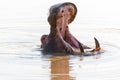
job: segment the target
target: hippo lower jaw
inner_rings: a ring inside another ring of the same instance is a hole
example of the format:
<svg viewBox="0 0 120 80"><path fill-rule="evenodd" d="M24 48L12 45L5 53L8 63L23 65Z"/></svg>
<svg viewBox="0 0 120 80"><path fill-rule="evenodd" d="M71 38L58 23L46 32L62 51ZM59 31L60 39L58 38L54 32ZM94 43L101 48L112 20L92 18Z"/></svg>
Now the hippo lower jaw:
<svg viewBox="0 0 120 80"><path fill-rule="evenodd" d="M99 43L97 39L94 37L95 43L95 48L93 49L87 49L85 51L81 44L80 42L79 45L79 49L72 48L73 53L76 54L84 54L82 55L86 54L87 56L87 52L96 52L96 51L100 52L101 48Z"/></svg>

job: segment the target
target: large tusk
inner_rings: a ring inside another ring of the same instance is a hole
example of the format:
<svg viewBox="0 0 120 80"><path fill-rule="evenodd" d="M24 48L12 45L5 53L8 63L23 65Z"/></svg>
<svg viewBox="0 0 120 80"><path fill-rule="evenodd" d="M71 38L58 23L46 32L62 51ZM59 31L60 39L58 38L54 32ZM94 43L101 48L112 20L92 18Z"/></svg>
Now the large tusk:
<svg viewBox="0 0 120 80"><path fill-rule="evenodd" d="M78 42L80 49L81 53L84 53L84 50L81 43L79 42Z"/></svg>
<svg viewBox="0 0 120 80"><path fill-rule="evenodd" d="M72 50L74 54L80 54L84 53L84 50L81 43L79 42L78 41L79 47L81 49L77 49L72 47Z"/></svg>
<svg viewBox="0 0 120 80"><path fill-rule="evenodd" d="M100 45L97 39L94 37L95 43L95 49L94 49L90 52L98 51L102 50L101 49Z"/></svg>
<svg viewBox="0 0 120 80"><path fill-rule="evenodd" d="M95 46L96 46L95 48L98 52L101 48L100 45L97 39L94 37L95 42Z"/></svg>

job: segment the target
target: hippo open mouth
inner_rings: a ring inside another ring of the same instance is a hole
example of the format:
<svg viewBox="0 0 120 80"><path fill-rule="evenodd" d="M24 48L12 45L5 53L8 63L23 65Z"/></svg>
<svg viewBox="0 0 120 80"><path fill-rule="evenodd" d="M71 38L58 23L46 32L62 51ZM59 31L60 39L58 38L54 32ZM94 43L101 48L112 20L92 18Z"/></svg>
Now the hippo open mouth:
<svg viewBox="0 0 120 80"><path fill-rule="evenodd" d="M41 44L42 42L41 48L43 48L43 51L48 52L58 52L69 53L78 54L85 53L85 51L83 50L87 49L91 49L91 48L81 43L71 34L69 30L69 26L68 25L73 21L75 17L77 12L77 8L76 8L75 4L69 2L65 2L65 3L58 4L51 6L50 11L49 9L49 14L48 21L50 25L50 31L49 35L43 35L41 38ZM89 51L92 51L90 52L99 51L101 49L98 41L95 37L94 40L95 38L95 45L96 45L95 49Z"/></svg>

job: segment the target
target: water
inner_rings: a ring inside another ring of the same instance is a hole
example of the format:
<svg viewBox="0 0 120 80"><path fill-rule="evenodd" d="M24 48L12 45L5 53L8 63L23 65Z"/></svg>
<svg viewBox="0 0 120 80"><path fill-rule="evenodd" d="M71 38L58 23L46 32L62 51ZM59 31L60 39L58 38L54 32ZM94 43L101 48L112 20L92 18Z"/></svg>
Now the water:
<svg viewBox="0 0 120 80"><path fill-rule="evenodd" d="M83 43L88 45L92 47L94 47L94 42L93 38L96 37L99 41L101 45L101 46L105 51L104 53L100 55L87 57L83 57L83 61L79 56L69 55L71 56L61 56L41 55L43 54L39 51L40 41L40 37L44 34L48 34L49 32L49 26L47 22L48 10L50 6L54 4L63 1L57 1L57 0L52 2L50 1L31 0L22 0L18 1L14 0L3 0L5 1L0 1L0 12L1 10L0 17L0 79L3 80L81 80L89 80L87 79L96 80L119 80L120 76L120 67L119 69L120 63L119 64L120 58L120 47L119 43L120 39L119 35L120 35L119 13L120 13L119 9L118 1L106 0L103 4L103 0L90 0L92 1L86 0L74 1L70 0L73 2L77 5L80 12L78 12L76 19L71 25L70 23L70 29L73 35L77 37L77 39L81 41ZM110 7L111 4L115 6ZM46 4L47 6L43 5ZM102 7L100 6L103 5Z"/></svg>

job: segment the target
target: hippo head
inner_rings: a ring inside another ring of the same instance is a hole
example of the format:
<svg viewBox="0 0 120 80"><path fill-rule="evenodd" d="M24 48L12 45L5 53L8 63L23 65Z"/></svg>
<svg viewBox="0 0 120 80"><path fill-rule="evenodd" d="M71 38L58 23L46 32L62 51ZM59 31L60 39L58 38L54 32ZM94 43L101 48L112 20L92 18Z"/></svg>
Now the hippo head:
<svg viewBox="0 0 120 80"><path fill-rule="evenodd" d="M51 33L55 31L54 29L57 27L58 28L59 28L60 33L61 31L62 36L65 36L65 31L68 26L68 24L72 22L73 21L75 17L77 12L77 8L76 7L73 3L67 2L65 3L58 4L51 6L51 7L49 11L49 14L48 21L51 27L50 33L51 31Z"/></svg>
<svg viewBox="0 0 120 80"><path fill-rule="evenodd" d="M84 49L89 49L91 48L87 46L82 44L83 43L81 43L70 33L68 25L75 19L77 12L77 6L76 8L75 4L69 2L65 2L65 3L56 4L50 7L49 12L48 21L50 25L50 33L47 35L43 35L41 38L41 43L42 43L41 47L42 47L44 51L49 52L57 52L72 53L83 53L84 51ZM99 45L92 51L97 50L98 50L98 48L100 49L99 43L95 37L95 41L96 45Z"/></svg>

